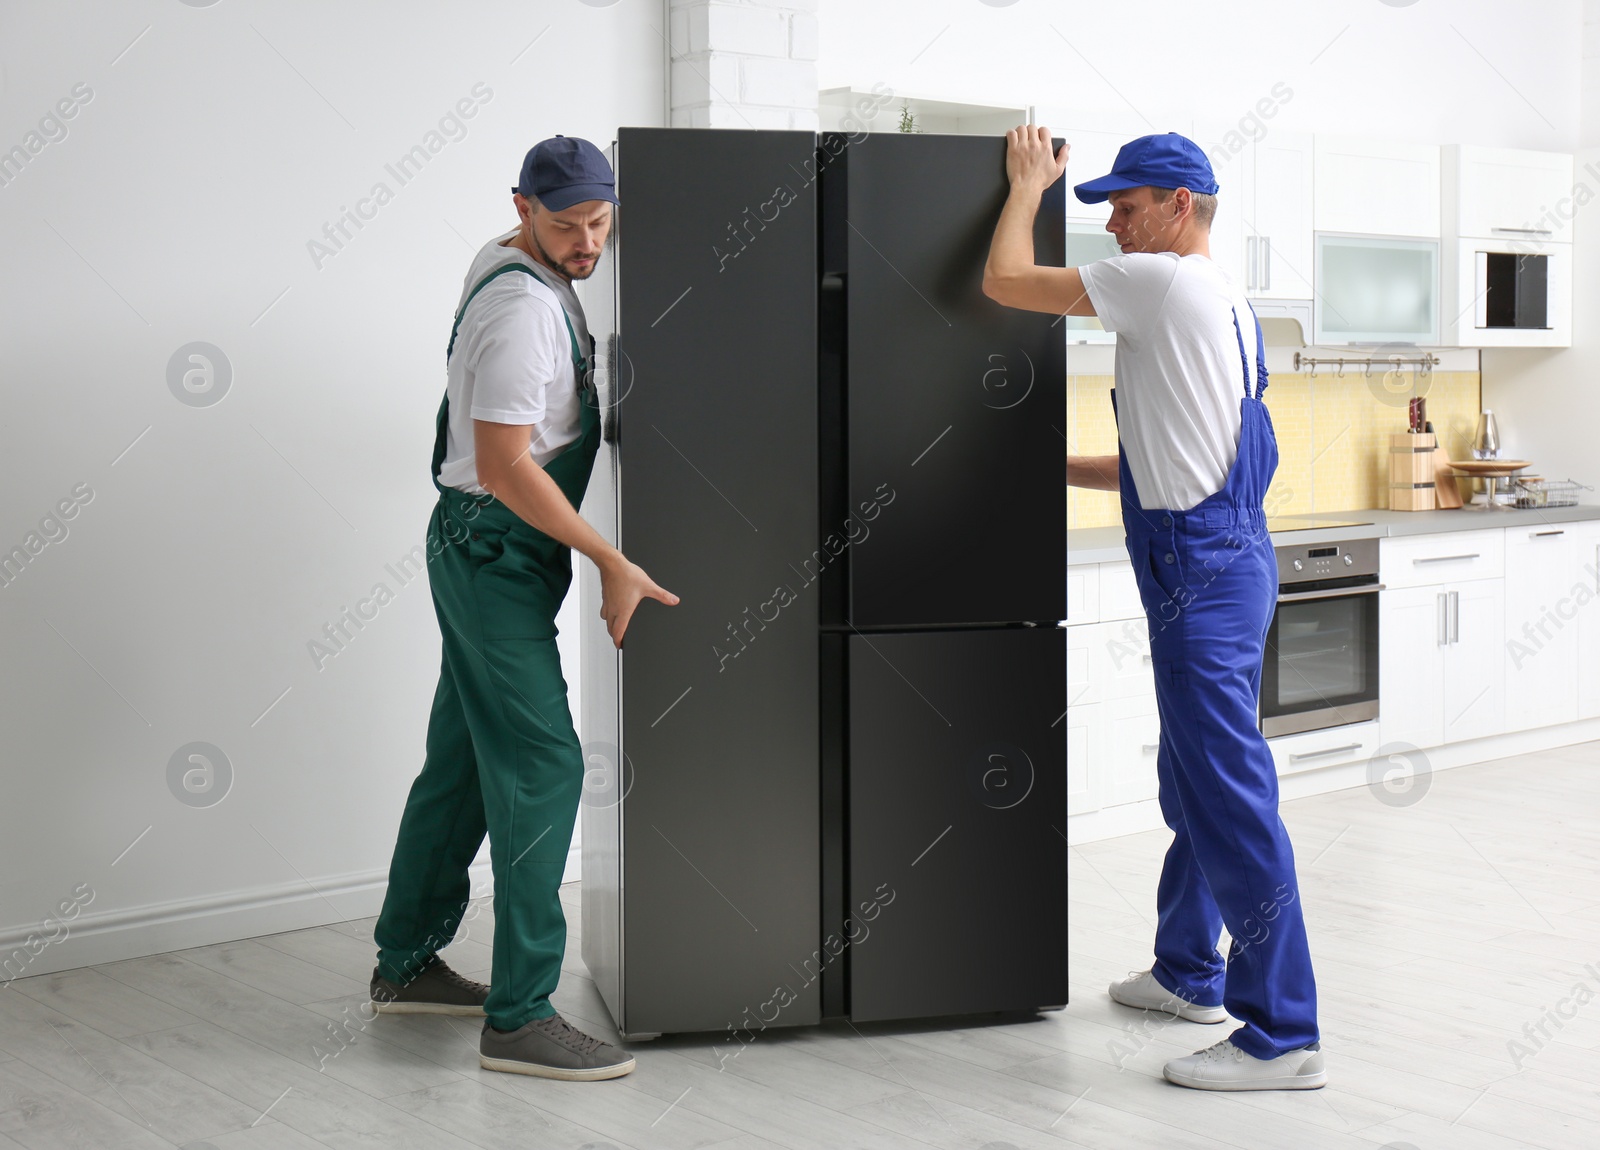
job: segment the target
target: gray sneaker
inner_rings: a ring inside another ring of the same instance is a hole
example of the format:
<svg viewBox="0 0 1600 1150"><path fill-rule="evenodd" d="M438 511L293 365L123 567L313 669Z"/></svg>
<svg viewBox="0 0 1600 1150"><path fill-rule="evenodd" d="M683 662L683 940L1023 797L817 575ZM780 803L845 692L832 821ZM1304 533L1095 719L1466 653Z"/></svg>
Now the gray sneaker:
<svg viewBox="0 0 1600 1150"><path fill-rule="evenodd" d="M486 1069L571 1081L592 1081L624 1076L635 1068L634 1058L618 1048L585 1034L568 1024L558 1013L546 1018L535 1020L513 1031L499 1031L486 1021L480 1038L480 1065Z"/></svg>
<svg viewBox="0 0 1600 1150"><path fill-rule="evenodd" d="M407 984L397 984L383 977L375 966L370 986L370 996L376 1012L395 1014L437 1014L480 1017L484 1016L484 1004L490 991L487 985L466 978L454 971L442 960L434 956L433 960Z"/></svg>

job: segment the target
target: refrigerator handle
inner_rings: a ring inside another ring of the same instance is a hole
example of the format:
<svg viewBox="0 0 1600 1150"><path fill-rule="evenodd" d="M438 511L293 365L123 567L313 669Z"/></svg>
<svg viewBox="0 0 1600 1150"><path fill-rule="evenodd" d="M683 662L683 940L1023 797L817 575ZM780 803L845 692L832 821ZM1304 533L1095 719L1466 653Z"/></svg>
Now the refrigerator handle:
<svg viewBox="0 0 1600 1150"><path fill-rule="evenodd" d="M602 437L603 442L615 445L620 443L621 402L617 392L620 380L622 364L619 333L613 332L607 336L607 393L610 398L609 404L602 403L600 412Z"/></svg>

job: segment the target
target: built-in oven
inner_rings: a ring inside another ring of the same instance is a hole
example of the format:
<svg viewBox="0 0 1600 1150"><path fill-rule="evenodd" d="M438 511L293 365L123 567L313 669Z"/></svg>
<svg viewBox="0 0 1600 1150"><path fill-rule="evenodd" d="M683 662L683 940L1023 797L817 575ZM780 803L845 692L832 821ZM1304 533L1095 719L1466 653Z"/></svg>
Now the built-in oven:
<svg viewBox="0 0 1600 1150"><path fill-rule="evenodd" d="M1379 547L1377 539L1362 539L1333 543L1275 543L1280 578L1278 601L1266 638L1261 680L1260 719L1262 734L1271 737L1373 720L1379 716Z"/></svg>

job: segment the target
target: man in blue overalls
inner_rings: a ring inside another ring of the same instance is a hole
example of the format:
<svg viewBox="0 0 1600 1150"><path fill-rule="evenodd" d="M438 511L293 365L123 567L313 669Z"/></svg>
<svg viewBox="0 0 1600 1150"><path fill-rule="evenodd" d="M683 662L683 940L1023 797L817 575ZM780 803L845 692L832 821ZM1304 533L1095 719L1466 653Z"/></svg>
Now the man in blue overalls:
<svg viewBox="0 0 1600 1150"><path fill-rule="evenodd" d="M406 803L375 938L379 951L370 991L378 1012L457 1014L484 1018L478 1061L486 1069L573 1081L617 1078L635 1068L632 1056L567 1024L550 1001L561 973L567 928L558 893L580 799L584 769L556 643L556 615L571 583L573 548L590 558L601 572L602 616L617 647L640 600L679 601L595 532L578 514L600 443L599 411L588 359L594 349L572 283L593 273L611 228L615 194L612 168L587 140L557 136L528 151L513 196L520 226L483 245L466 275L447 350L448 384L437 415L431 474L440 494L428 526L427 567L442 638L443 664L427 731L426 760ZM490 842L495 922L490 986L459 977L435 953L453 939L469 900L468 868L487 833Z"/></svg>
<svg viewBox="0 0 1600 1150"><path fill-rule="evenodd" d="M1174 837L1160 877L1154 966L1110 987L1116 1002L1208 1024L1232 1015L1241 1024L1226 1040L1165 1065L1165 1077L1177 1085L1210 1090L1309 1089L1326 1084L1316 1018L1315 988L1291 845L1280 817L1275 763L1257 725L1261 660L1277 591L1277 568L1261 505L1278 460L1275 436L1262 396L1268 382L1261 333L1247 299L1209 256L1209 232L1218 190L1208 159L1195 143L1175 133L1142 137L1121 148L1110 174L1074 187L1083 203L1112 202L1108 227L1124 254L1078 268L1036 267L1032 228L1043 191L1064 174L1068 148L1053 155L1048 129L1027 126L1009 133L1007 168L1012 190L993 239L984 291L1009 307L1095 317L1118 336L1112 397L1120 442L1117 456L1068 457L1068 484L1120 492L1128 551L1148 620L1161 731L1157 765L1160 807ZM1233 940L1226 963L1216 948L1223 925Z"/></svg>

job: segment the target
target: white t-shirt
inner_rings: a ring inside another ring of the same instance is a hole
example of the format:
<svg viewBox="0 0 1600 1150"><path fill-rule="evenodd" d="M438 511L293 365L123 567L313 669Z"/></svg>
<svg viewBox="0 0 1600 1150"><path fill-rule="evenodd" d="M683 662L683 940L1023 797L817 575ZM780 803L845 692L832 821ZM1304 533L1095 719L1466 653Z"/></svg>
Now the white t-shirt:
<svg viewBox="0 0 1600 1150"><path fill-rule="evenodd" d="M472 493L485 491L477 481L472 420L533 425L531 450L534 460L542 467L580 435L579 386L563 311L571 319L581 355L589 355L589 338L582 309L570 284L517 248L501 244L516 234L514 230L485 245L472 260L457 307L485 275L505 263L519 262L534 270L535 276L516 272L498 276L476 295L462 319L447 372L449 405L446 453L440 471L440 483Z"/></svg>
<svg viewBox="0 0 1600 1150"><path fill-rule="evenodd" d="M1115 377L1119 434L1142 509L1187 510L1222 488L1237 453L1246 375L1238 346L1242 335L1252 395L1256 377L1256 328L1246 297L1219 266L1203 255L1166 253L1121 254L1079 268L1086 291L1104 328L1116 332ZM1239 335L1234 331L1234 308L1239 316Z"/></svg>

